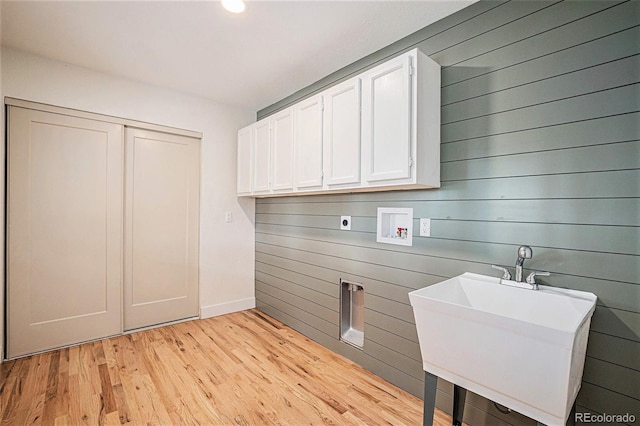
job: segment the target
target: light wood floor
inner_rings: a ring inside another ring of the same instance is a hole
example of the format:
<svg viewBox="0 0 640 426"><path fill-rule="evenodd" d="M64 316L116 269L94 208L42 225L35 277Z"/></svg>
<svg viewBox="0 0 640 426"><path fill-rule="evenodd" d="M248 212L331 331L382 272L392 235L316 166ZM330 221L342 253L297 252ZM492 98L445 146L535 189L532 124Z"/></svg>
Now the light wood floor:
<svg viewBox="0 0 640 426"><path fill-rule="evenodd" d="M146 424L171 425L193 424L210 425L294 425L311 424L422 425L422 401L319 345L257 310L251 310L213 318L188 322L104 340L3 363L0 367L0 415L2 424L20 425L35 424L51 425ZM449 416L437 411L435 425L452 424Z"/></svg>

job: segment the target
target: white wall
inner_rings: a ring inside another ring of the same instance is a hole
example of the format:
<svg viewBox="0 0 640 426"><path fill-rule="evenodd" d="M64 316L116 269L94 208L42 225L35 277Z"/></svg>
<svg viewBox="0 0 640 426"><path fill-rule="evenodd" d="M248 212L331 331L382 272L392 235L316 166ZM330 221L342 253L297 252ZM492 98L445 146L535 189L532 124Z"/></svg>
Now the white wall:
<svg viewBox="0 0 640 426"><path fill-rule="evenodd" d="M255 111L216 103L207 99L104 74L3 47L1 53L1 79L0 87L2 98L10 97L202 132L201 161L200 258L200 304L203 317L254 307L254 200L236 198L236 146L237 130L255 120ZM232 211L233 220L230 224L224 221L224 211ZM1 162L0 175L4 177L4 161ZM4 121L1 130L4 135Z"/></svg>

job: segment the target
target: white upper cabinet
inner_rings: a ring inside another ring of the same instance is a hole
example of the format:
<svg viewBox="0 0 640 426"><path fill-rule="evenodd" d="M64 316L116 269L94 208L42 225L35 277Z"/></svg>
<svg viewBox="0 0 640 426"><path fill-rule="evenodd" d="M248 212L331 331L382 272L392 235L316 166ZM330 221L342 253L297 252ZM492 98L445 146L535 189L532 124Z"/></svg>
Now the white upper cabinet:
<svg viewBox="0 0 640 426"><path fill-rule="evenodd" d="M253 174L252 179L252 193L257 194L267 193L270 191L271 147L271 137L270 124L269 120L262 120L252 126L253 140L253 162L252 170Z"/></svg>
<svg viewBox="0 0 640 426"><path fill-rule="evenodd" d="M376 191L398 189L436 188L440 186L440 66L417 49L413 49L303 101L254 124L252 165L248 166L244 160L238 160L238 195L262 196L284 194ZM251 172L251 193L242 185L247 178L247 166ZM240 132L238 144L246 144L246 136ZM239 155L246 155L247 149L238 146ZM271 140L269 140L269 123L271 123ZM261 126L267 126L267 131L261 130Z"/></svg>
<svg viewBox="0 0 640 426"><path fill-rule="evenodd" d="M270 117L272 132L272 159L271 163L272 191L289 191L293 190L293 175L294 167L293 163L294 135L294 120L293 109L289 108Z"/></svg>
<svg viewBox="0 0 640 426"><path fill-rule="evenodd" d="M348 186L354 186L360 183L361 145L361 107L361 79L357 77L332 87L324 92L324 104L325 102L323 139L324 147L324 172L325 180L327 188L334 188Z"/></svg>
<svg viewBox="0 0 640 426"><path fill-rule="evenodd" d="M293 108L290 108L239 130L238 134L237 185L237 195L264 195L281 192L285 193L293 191L293 184L294 124Z"/></svg>
<svg viewBox="0 0 640 426"><path fill-rule="evenodd" d="M252 171L252 150L253 126L242 128L238 133L237 170L237 191L238 195L250 195L252 191L251 185Z"/></svg>
<svg viewBox="0 0 640 426"><path fill-rule="evenodd" d="M411 177L411 134L410 130L411 120L412 81L411 76L411 64L412 56L404 55L374 68L363 75L362 122L363 162L363 177L366 182L405 179Z"/></svg>
<svg viewBox="0 0 640 426"><path fill-rule="evenodd" d="M399 189L414 188L432 188L440 186L439 168L440 132L440 66L418 50L415 49L367 71L362 77L363 83L362 120L363 184L370 186L395 186Z"/></svg>
<svg viewBox="0 0 640 426"><path fill-rule="evenodd" d="M300 190L321 189L323 182L323 107L323 97L319 94L295 105L295 151L296 155L295 159L296 169L295 187Z"/></svg>

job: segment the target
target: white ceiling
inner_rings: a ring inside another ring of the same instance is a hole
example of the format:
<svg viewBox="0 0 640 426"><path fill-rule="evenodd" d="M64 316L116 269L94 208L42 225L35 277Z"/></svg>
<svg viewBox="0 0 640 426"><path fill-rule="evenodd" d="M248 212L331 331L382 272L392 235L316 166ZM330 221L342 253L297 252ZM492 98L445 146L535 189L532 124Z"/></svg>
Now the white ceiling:
<svg viewBox="0 0 640 426"><path fill-rule="evenodd" d="M217 1L32 1L1 0L1 40L3 45L95 70L193 94L222 102L259 110L319 80L327 75L412 33L470 4L472 0L372 1L248 1L245 14L235 15L225 11Z"/></svg>

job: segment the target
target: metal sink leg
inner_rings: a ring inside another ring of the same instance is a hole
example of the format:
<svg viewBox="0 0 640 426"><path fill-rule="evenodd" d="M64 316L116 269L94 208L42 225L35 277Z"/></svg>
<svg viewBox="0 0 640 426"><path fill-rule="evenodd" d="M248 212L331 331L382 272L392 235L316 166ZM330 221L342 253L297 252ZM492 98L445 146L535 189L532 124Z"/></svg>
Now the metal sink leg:
<svg viewBox="0 0 640 426"><path fill-rule="evenodd" d="M452 426L461 426L463 421L463 417L464 407L466 396L466 389L457 385L454 385L454 398L453 405Z"/></svg>
<svg viewBox="0 0 640 426"><path fill-rule="evenodd" d="M433 424L435 406L437 383L437 376L436 376L425 371L424 389L423 402L424 400L423 408L423 426L432 426Z"/></svg>

